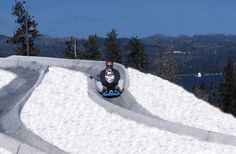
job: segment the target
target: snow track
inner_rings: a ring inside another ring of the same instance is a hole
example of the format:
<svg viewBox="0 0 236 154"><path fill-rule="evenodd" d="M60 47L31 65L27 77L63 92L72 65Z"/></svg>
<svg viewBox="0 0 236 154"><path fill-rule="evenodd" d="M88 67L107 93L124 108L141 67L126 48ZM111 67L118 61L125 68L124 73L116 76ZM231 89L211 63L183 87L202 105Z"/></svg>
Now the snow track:
<svg viewBox="0 0 236 154"><path fill-rule="evenodd" d="M120 98L105 99L98 94L94 86L95 78L89 78L89 76L96 76L104 67L104 62L80 60L70 60L50 58L30 57L13 56L5 60L1 60L1 64L6 64L6 66L1 66L4 70L12 72L18 76L15 79L5 86L9 91L6 96L0 98L1 104L5 110L0 113L0 128L1 132L11 136L40 150L49 153L64 153L64 152L44 141L39 137L28 130L22 123L19 117L20 112L25 102L32 92L35 87L39 84L47 70L47 66L52 66L65 68L73 70L81 71L87 74L88 86L89 87L88 92L89 96L98 104L107 110L108 112L117 114L124 118L133 120L139 123L142 123L148 126L154 127L181 135L185 135L192 136L200 140L236 146L236 137L229 135L187 126L164 120L159 117L154 115L141 106L133 97L128 90L129 84L129 79L127 71L123 65L115 64L114 67L120 71L121 75L125 82L125 89ZM4 103L4 99L8 98L12 99L10 104ZM16 122L16 126L12 125ZM12 87L18 87L15 89ZM31 62L36 61L38 62Z"/></svg>
<svg viewBox="0 0 236 154"><path fill-rule="evenodd" d="M185 135L192 136L200 140L205 141L214 142L223 144L236 146L236 137L231 135L228 135L212 131L196 128L168 121L161 118L157 116L153 115L146 110L135 100L127 89L124 90L123 94L119 97L111 99L105 99L100 95L97 93L93 83L96 81L88 79L89 87L89 94L92 99L97 103L105 108L109 112L115 113L125 118L133 120L137 122L142 123L148 126L156 127L160 129L172 132L181 135ZM116 106L112 105L116 103Z"/></svg>
<svg viewBox="0 0 236 154"><path fill-rule="evenodd" d="M1 112L0 113L0 132L10 136L9 138L5 136L0 138L4 138L2 143L0 145L3 144L6 146L5 148L10 151L15 153L20 151L24 153L36 152L35 147L36 148L42 151L51 153L60 154L65 153L56 147L43 140L38 136L33 133L25 127L20 118L20 112L25 103L27 99L31 94L35 87L40 83L43 78L45 73L47 70L47 66L40 64L36 62L32 62L20 60L1 59L0 62L1 64L0 68L11 73L9 74L13 74L16 76L10 82L1 88L0 103ZM18 140L15 144L13 144L14 140L10 138L14 138ZM25 147L21 145L25 143Z"/></svg>

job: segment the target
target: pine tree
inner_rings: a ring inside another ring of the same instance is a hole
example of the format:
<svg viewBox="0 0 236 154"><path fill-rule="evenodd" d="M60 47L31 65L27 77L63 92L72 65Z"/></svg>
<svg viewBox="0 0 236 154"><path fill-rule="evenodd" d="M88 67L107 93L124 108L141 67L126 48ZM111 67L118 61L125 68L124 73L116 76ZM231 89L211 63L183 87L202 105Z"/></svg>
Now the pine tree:
<svg viewBox="0 0 236 154"><path fill-rule="evenodd" d="M164 79L165 78L164 67L164 60L163 49L161 45L162 44L158 44L157 46L159 53L157 60L157 75L162 78Z"/></svg>
<svg viewBox="0 0 236 154"><path fill-rule="evenodd" d="M120 43L118 39L117 38L117 34L115 29L111 29L113 30L109 33L107 33L105 44L104 55L105 53L105 58L108 59L113 60L115 62L121 63L122 61L121 51L120 47Z"/></svg>
<svg viewBox="0 0 236 154"><path fill-rule="evenodd" d="M224 101L226 94L226 84L225 80L222 80L220 84L219 85L219 89L218 87L219 91L218 89L219 93L219 97L220 105L220 109L225 112L226 112L227 109L225 107Z"/></svg>
<svg viewBox="0 0 236 154"><path fill-rule="evenodd" d="M168 47L168 54L167 69L167 80L172 81L170 82L174 82L176 79L176 72L174 62L174 46L172 45Z"/></svg>
<svg viewBox="0 0 236 154"><path fill-rule="evenodd" d="M217 85L213 82L210 83L208 94L209 92L209 97L208 102L213 105L217 107L221 108L220 103L218 89Z"/></svg>
<svg viewBox="0 0 236 154"><path fill-rule="evenodd" d="M75 39L72 37L70 37L70 40L66 41L65 42L66 46L65 50L64 54L65 52L65 57L68 58L72 59L81 58L80 56L79 58L78 52L77 45L78 47L77 43L76 39Z"/></svg>
<svg viewBox="0 0 236 154"><path fill-rule="evenodd" d="M83 46L85 50L84 54L85 54L86 59L99 60L101 58L101 54L99 50L98 39L96 34L94 35L89 35L88 40L84 42L83 41Z"/></svg>
<svg viewBox="0 0 236 154"><path fill-rule="evenodd" d="M232 87L233 85L232 96L232 102L231 103L233 115L236 116L236 69L234 69L235 71L233 84Z"/></svg>
<svg viewBox="0 0 236 154"><path fill-rule="evenodd" d="M28 11L25 6L27 4L24 2L15 1L15 4L12 9L12 15L16 16L17 18L15 22L20 25L19 26L19 27L14 34L7 42L10 43L17 44L21 44L17 49L17 54L31 56L37 56L39 53L39 49L34 45L34 41L39 35L39 33L37 29L36 28L38 24L36 22L33 18L35 17L29 15Z"/></svg>
<svg viewBox="0 0 236 154"><path fill-rule="evenodd" d="M137 38L137 35L136 37L132 37L128 44L128 48L130 51L129 55L128 56L128 62L130 66L142 71L144 71L146 63L145 49L143 44L142 44L140 39Z"/></svg>
<svg viewBox="0 0 236 154"><path fill-rule="evenodd" d="M203 81L197 84L198 85L193 86L193 89L192 90L196 97L197 97L204 100L208 100L208 93L207 95L208 91L207 87Z"/></svg>
<svg viewBox="0 0 236 154"><path fill-rule="evenodd" d="M232 60L231 57L228 60L227 64L224 69L223 76L224 74L224 83L222 83L221 88L222 88L221 92L222 92L221 94L223 98L222 99L222 106L223 111L228 113L232 113L236 111L236 106L235 101L233 101L235 97L235 88L236 88L234 84L236 79L236 74L234 65Z"/></svg>

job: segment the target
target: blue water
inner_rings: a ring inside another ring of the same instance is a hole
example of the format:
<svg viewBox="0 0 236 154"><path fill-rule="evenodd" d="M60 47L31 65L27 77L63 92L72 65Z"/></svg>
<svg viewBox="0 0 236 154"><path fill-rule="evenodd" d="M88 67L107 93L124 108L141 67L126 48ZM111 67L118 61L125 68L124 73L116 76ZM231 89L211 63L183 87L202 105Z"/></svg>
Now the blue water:
<svg viewBox="0 0 236 154"><path fill-rule="evenodd" d="M201 77L198 77L194 75L182 75L184 76L179 76L177 77L177 81L176 83L181 86L187 90L191 92L192 91L192 87L198 83L200 83L202 81L208 86L209 86L211 82L215 82L213 83L218 84L223 80L223 75L205 75Z"/></svg>

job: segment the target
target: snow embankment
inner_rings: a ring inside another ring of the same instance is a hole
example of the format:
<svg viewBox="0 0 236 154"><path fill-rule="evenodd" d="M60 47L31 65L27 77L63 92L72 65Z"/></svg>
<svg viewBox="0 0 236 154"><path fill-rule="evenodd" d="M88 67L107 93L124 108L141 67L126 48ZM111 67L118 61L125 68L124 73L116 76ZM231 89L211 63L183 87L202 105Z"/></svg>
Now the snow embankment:
<svg viewBox="0 0 236 154"><path fill-rule="evenodd" d="M0 88L1 88L5 86L11 82L16 76L16 75L8 71L7 71L0 69Z"/></svg>
<svg viewBox="0 0 236 154"><path fill-rule="evenodd" d="M12 154L12 153L3 148L0 147L0 154Z"/></svg>
<svg viewBox="0 0 236 154"><path fill-rule="evenodd" d="M35 90L27 102L21 113L21 117L23 122L27 127L47 141L70 153L100 153L104 154L117 153L143 153L174 153L178 154L193 153L198 153L227 154L236 153L236 147L227 146L214 143L203 142L199 141L192 137L182 136L161 130L153 127L149 127L121 117L115 114L110 113L90 99L87 93L87 79L84 74L60 68L51 67L40 85Z"/></svg>
<svg viewBox="0 0 236 154"><path fill-rule="evenodd" d="M192 94L188 92L182 88L158 77L150 74L145 74L138 71L134 69L129 68L128 70L130 77L130 85L129 90L135 98L137 102L154 115L157 115L166 120L198 128L214 131L236 136L236 119L232 115L223 113L218 109L206 102L197 98Z"/></svg>

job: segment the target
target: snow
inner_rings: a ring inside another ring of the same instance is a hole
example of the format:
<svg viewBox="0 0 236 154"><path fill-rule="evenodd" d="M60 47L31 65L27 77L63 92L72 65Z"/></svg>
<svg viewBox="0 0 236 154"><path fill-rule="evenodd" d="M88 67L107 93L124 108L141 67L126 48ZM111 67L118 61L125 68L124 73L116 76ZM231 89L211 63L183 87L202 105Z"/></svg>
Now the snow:
<svg viewBox="0 0 236 154"><path fill-rule="evenodd" d="M220 153L229 154L236 153L236 147L229 146L206 142L202 142L192 137L178 135L152 127L149 127L121 117L115 114L110 113L90 99L87 92L87 77L82 73L61 68L51 67L42 82L31 95L21 113L21 118L23 122L27 127L47 141L72 154L83 153L87 154L92 153L104 154L117 153L125 154L128 153L145 153L159 153L166 154L173 153L180 154L195 153L222 154ZM194 96L187 96L189 99ZM172 96L173 100L177 98ZM138 74L140 73L133 71Z"/></svg>
<svg viewBox="0 0 236 154"><path fill-rule="evenodd" d="M0 69L0 88L4 87L6 85L16 77L16 75L8 71L7 71Z"/></svg>
<svg viewBox="0 0 236 154"><path fill-rule="evenodd" d="M195 97L194 95L184 90L183 88L171 83L156 76L149 74L145 74L138 71L134 69L129 68L128 71L131 77L129 90L135 98L142 106L153 114L157 115L166 120L183 124L190 126L204 129L219 132L226 134L232 135L236 135L236 119L232 115L221 112L221 111L208 103Z"/></svg>
<svg viewBox="0 0 236 154"><path fill-rule="evenodd" d="M11 152L7 151L7 150L0 147L0 154L13 154Z"/></svg>
<svg viewBox="0 0 236 154"><path fill-rule="evenodd" d="M8 71L7 71L0 69L0 88L2 88L11 82L16 76L16 75ZM7 151L7 150L1 147L0 148L0 154L11 154L11 152ZM3 94L4 94L4 92L0 92Z"/></svg>

